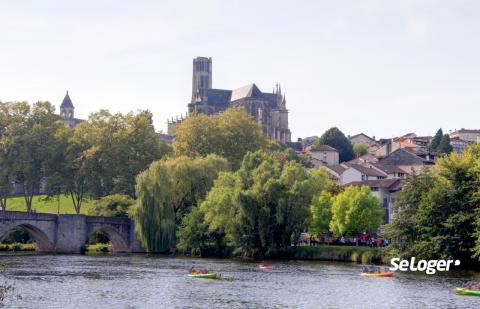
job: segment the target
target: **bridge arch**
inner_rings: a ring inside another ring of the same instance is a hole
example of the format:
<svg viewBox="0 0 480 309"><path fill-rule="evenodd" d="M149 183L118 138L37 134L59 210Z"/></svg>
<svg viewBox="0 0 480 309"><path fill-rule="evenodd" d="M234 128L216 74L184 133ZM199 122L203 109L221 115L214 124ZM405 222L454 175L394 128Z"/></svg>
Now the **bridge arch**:
<svg viewBox="0 0 480 309"><path fill-rule="evenodd" d="M25 223L21 224L14 225L8 228L10 229L4 231L0 236L2 237L8 234L13 228L17 227L21 227L25 229L35 241L36 252L43 253L54 252L55 248L52 242L48 237L45 232L44 232L39 228L31 224Z"/></svg>
<svg viewBox="0 0 480 309"><path fill-rule="evenodd" d="M110 227L106 226L108 227L100 227L93 230L88 237L89 238L96 232L101 232L107 236L112 246L112 252L115 253L121 253L130 252L130 249L128 243L114 228Z"/></svg>

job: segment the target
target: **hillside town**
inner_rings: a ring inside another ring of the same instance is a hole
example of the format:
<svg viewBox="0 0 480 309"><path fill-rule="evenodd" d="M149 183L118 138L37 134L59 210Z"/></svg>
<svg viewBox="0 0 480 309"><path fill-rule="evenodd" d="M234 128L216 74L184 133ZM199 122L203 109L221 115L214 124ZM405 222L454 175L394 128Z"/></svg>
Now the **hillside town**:
<svg viewBox="0 0 480 309"><path fill-rule="evenodd" d="M290 141L291 133L288 124L288 111L286 107L285 95L277 83L271 93L262 93L254 83L232 91L212 88L212 58L197 57L193 60L192 95L187 114L167 120L168 134L159 133L160 141L171 145L175 137L176 128L191 114L199 114L213 115L223 112L228 108L243 107L255 120L270 139L280 141L300 155L304 155L314 168L324 167L341 186L369 186L372 194L378 197L384 210L384 224L390 223L394 213L395 196L402 188L407 177L420 173L424 169L435 165L436 157L442 154L431 147L434 136L419 136L413 132L395 138L374 138L362 133L346 136L352 146L363 148L363 153L357 153L354 159L344 161L340 160L339 151L330 145L314 145L320 138L316 136L299 138L294 142ZM480 129L467 129L461 128L444 135L451 150L461 154L470 145L480 142ZM74 117L75 108L67 90L67 92L60 105L60 114L71 128L84 121ZM23 189L20 185L15 184L14 194L21 194ZM46 193L43 184L39 189L38 194Z"/></svg>
<svg viewBox="0 0 480 309"><path fill-rule="evenodd" d="M398 137L387 139L376 139L363 133L349 135L348 139L352 145L363 145L367 152L351 160L343 162L339 161L339 152L334 148L328 145L313 146L319 137L315 136L304 138L299 138L297 142L288 143L295 151L308 157L313 166L318 167L323 166L341 186L367 186L371 188L371 192L379 198L385 212L384 223L390 223L393 215L393 206L395 202L395 196L402 188L406 178L415 174L419 174L423 169L434 166L438 152L431 149L433 136L418 136L414 133L409 133ZM470 145L480 142L480 130L462 129L449 132L450 145L455 152L462 153Z"/></svg>

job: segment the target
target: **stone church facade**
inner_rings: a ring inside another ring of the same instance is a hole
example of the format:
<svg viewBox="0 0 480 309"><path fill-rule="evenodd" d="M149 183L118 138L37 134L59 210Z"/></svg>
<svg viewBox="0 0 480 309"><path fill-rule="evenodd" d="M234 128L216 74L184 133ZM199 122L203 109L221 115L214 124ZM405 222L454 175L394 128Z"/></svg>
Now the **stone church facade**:
<svg viewBox="0 0 480 309"><path fill-rule="evenodd" d="M291 140L291 134L288 123L288 111L286 107L285 95L281 91L281 87L277 84L272 93L263 92L254 84L250 84L240 88L233 90L216 89L212 88L212 58L198 57L193 60L192 93L190 102L188 105L188 114L197 113L212 115L219 113L230 107L244 107L247 112L254 118L268 137L288 144ZM178 125L185 119L183 117L168 120L168 135L174 135Z"/></svg>

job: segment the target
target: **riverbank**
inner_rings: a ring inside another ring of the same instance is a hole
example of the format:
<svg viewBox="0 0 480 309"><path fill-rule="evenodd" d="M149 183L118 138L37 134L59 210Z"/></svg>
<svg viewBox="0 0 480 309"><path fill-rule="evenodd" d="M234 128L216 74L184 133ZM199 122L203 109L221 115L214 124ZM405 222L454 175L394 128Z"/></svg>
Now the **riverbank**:
<svg viewBox="0 0 480 309"><path fill-rule="evenodd" d="M18 243L6 244L0 243L0 251L13 251L17 252L28 251L35 251L35 243Z"/></svg>
<svg viewBox="0 0 480 309"><path fill-rule="evenodd" d="M359 246L349 246L327 245L319 245L312 247L308 246L292 247L288 253L290 258L300 260L336 261L341 262L349 262L367 264L379 264L383 262L382 255L383 257L383 250L379 248L374 248Z"/></svg>
<svg viewBox="0 0 480 309"><path fill-rule="evenodd" d="M287 254L287 258L297 260L331 261L352 263L373 264L379 264L383 262L383 250L378 248L374 248L359 246L318 245L314 247L306 246L292 247ZM21 243L14 243L10 244L0 244L0 251L11 251L16 252L31 251L31 252L35 251L35 243L29 243L25 244ZM107 253L111 252L111 244L98 243L96 244L85 245L82 249L82 253Z"/></svg>
<svg viewBox="0 0 480 309"><path fill-rule="evenodd" d="M0 243L0 252L35 252L35 243L18 243L6 244ZM84 253L106 253L111 252L111 244L104 244L101 243L97 244L87 245L83 247Z"/></svg>

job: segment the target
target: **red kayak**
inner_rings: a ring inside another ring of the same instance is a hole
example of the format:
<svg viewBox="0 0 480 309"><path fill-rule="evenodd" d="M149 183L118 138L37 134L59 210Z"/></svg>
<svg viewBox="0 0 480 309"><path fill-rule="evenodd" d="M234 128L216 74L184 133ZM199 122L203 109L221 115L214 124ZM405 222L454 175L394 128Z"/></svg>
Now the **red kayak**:
<svg viewBox="0 0 480 309"><path fill-rule="evenodd" d="M259 265L259 268L263 270L270 270L274 267L271 265L265 265L261 264L263 265Z"/></svg>

